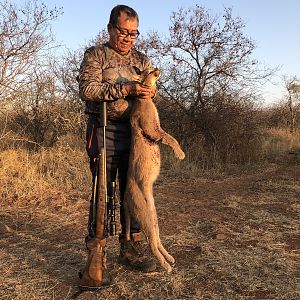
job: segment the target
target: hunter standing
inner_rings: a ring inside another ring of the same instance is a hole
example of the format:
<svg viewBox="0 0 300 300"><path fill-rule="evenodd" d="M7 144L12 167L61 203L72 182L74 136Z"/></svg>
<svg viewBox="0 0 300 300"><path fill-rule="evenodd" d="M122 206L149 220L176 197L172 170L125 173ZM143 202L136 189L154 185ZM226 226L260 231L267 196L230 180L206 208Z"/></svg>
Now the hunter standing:
<svg viewBox="0 0 300 300"><path fill-rule="evenodd" d="M139 35L138 27L139 23L139 17L135 10L125 5L118 5L112 9L107 27L109 35L109 41L104 44L94 46L86 50L81 64L79 78L79 87L80 97L85 103L88 116L86 138L86 148L90 161L90 168L94 179L95 171L95 159L99 154L99 150L102 143L102 134L99 123L99 105L102 100L107 102L106 148L107 152L107 182L115 181L118 175L120 198L120 225L121 231L119 235L120 248L119 263L144 272L150 272L155 270L156 266L154 261L143 253L142 240L142 234L138 222L134 220L131 223L131 241L125 241L125 220L123 202L127 178L128 161L130 152L131 136L130 115L132 104L136 96L143 97L156 97L156 87L149 88L138 83L130 80L128 75L138 69L142 71L151 66L150 60L143 54L133 47L135 42ZM88 228L88 234L86 241L93 238L95 231L91 219L92 203L91 201Z"/></svg>

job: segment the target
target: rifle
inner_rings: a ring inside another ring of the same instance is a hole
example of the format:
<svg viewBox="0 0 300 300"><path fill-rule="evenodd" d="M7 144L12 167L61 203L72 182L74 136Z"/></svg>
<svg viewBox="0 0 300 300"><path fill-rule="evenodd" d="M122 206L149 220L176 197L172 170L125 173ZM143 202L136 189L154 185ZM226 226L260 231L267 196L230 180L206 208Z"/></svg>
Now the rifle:
<svg viewBox="0 0 300 300"><path fill-rule="evenodd" d="M116 230L115 211L116 207L115 200L115 182L112 182L109 188L109 197L107 191L106 157L106 128L107 124L106 111L106 102L102 101L101 103L100 118L100 125L103 131L103 142L101 147L99 156L96 159L96 169L93 184L92 196L93 208L92 212L93 228L95 228L95 234L93 238L85 243L88 250L88 258L85 267L81 273L80 271L80 286L84 288L90 288L88 289L98 288L109 283L108 280L103 279L103 271L106 271L106 255L105 251L108 234L112 235L116 234ZM108 218L110 218L110 226L107 226L109 222ZM108 231L108 227L111 229Z"/></svg>

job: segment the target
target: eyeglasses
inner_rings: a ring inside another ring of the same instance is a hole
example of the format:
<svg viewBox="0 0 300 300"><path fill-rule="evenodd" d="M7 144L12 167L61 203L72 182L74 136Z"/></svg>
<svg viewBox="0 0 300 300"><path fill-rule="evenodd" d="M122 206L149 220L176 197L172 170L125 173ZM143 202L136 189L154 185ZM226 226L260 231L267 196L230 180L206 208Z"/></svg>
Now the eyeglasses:
<svg viewBox="0 0 300 300"><path fill-rule="evenodd" d="M137 39L140 34L141 33L137 30L136 32L129 32L126 30L120 28L116 25L113 26L117 29L118 33L118 36L124 38L128 37L129 35L131 39Z"/></svg>

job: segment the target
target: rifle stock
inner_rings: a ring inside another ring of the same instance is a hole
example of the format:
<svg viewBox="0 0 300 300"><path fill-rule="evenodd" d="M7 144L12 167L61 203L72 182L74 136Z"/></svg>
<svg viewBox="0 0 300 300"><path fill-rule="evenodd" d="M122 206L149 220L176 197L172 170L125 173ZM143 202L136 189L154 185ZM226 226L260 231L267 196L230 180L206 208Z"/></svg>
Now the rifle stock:
<svg viewBox="0 0 300 300"><path fill-rule="evenodd" d="M105 230L105 226L107 218L107 191L106 168L106 152L103 146L101 149L99 160L99 172L97 178L96 207L96 237L99 241L100 240L104 238L106 234Z"/></svg>

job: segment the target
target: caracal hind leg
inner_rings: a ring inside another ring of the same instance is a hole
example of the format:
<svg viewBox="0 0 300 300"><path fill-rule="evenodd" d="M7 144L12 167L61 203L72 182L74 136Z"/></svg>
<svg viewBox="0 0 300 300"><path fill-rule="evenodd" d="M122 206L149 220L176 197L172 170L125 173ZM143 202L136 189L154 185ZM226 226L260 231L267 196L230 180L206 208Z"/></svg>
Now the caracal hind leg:
<svg viewBox="0 0 300 300"><path fill-rule="evenodd" d="M175 260L173 256L169 254L167 250L165 249L160 240L159 240L158 244L158 248L159 250L170 263L173 264L175 263Z"/></svg>
<svg viewBox="0 0 300 300"><path fill-rule="evenodd" d="M136 201L138 207L139 207L138 203L146 202L145 201L143 194L139 188L134 181L130 180L127 184L127 187L125 195L124 204L125 221L126 239L127 241L131 240L130 232L131 218L133 213L134 215L134 211L133 207L131 210L131 207L135 205L134 204Z"/></svg>
<svg viewBox="0 0 300 300"><path fill-rule="evenodd" d="M148 194L147 197L150 218L148 220L144 225L144 230L147 234L149 241L150 247L153 253L157 258L160 262L161 266L167 270L167 272L171 272L172 268L166 260L166 258L169 262L173 263L175 262L174 258L170 255L162 245L160 241L159 232L158 222L156 210L154 203L154 200L152 194Z"/></svg>
<svg viewBox="0 0 300 300"><path fill-rule="evenodd" d="M124 202L124 206L125 222L125 236L127 241L130 241L130 229L131 217L128 205L128 203L127 201L132 201L131 199L126 197L126 202L125 200Z"/></svg>
<svg viewBox="0 0 300 300"><path fill-rule="evenodd" d="M174 264L175 262L175 260L168 252L164 247L161 242L160 237L159 228L158 223L156 210L155 209L154 215L155 231L156 231L157 241L158 249L170 263Z"/></svg>
<svg viewBox="0 0 300 300"><path fill-rule="evenodd" d="M149 242L152 253L154 254L159 261L161 265L167 272L171 272L172 270L172 269L171 265L167 262L165 258L159 250L158 247L158 241L152 233L154 232L150 233L148 233Z"/></svg>

